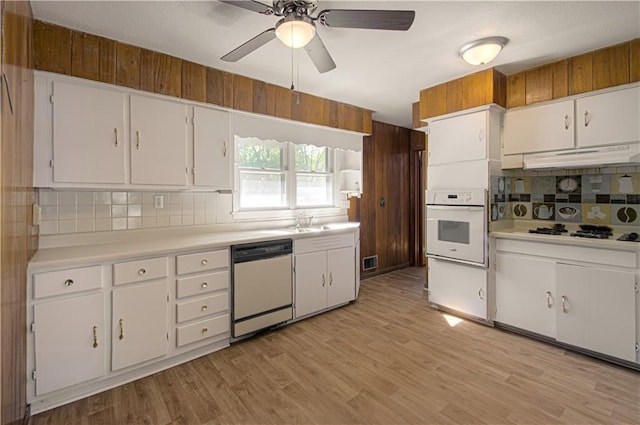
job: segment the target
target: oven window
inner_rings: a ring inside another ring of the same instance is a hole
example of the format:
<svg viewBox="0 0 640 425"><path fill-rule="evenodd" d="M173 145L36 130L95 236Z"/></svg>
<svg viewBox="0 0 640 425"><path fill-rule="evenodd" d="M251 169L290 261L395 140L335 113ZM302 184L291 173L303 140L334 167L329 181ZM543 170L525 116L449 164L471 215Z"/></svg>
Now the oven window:
<svg viewBox="0 0 640 425"><path fill-rule="evenodd" d="M466 222L439 220L438 223L438 240L442 241L466 244L469 244L470 232L470 224Z"/></svg>

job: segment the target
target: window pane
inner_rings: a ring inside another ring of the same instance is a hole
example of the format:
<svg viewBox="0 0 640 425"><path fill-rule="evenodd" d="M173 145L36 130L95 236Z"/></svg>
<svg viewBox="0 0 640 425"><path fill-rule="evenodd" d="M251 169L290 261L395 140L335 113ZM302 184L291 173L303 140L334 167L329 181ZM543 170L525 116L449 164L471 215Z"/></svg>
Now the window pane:
<svg viewBox="0 0 640 425"><path fill-rule="evenodd" d="M295 165L296 171L309 172L321 172L325 173L328 172L328 148L324 147L318 147L310 145L295 145Z"/></svg>
<svg viewBox="0 0 640 425"><path fill-rule="evenodd" d="M252 138L238 139L238 163L241 168L277 170L282 170L283 166L284 148L277 143L262 142L258 139Z"/></svg>
<svg viewBox="0 0 640 425"><path fill-rule="evenodd" d="M296 201L298 206L313 206L330 205L333 203L332 188L332 181L330 175L297 175L296 184L296 195L297 199Z"/></svg>
<svg viewBox="0 0 640 425"><path fill-rule="evenodd" d="M240 172L240 208L274 208L287 206L285 183L285 175L281 173L250 173Z"/></svg>

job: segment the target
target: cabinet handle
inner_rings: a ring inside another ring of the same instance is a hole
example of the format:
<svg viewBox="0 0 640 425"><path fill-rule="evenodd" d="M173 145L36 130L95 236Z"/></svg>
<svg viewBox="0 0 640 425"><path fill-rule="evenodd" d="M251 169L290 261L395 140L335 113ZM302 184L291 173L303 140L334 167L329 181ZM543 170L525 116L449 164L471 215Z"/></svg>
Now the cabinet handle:
<svg viewBox="0 0 640 425"><path fill-rule="evenodd" d="M332 286L333 279L332 274L331 272L330 274L329 285Z"/></svg>
<svg viewBox="0 0 640 425"><path fill-rule="evenodd" d="M478 133L478 135L479 141L483 141L484 139L484 133L482 129L480 129Z"/></svg>
<svg viewBox="0 0 640 425"><path fill-rule="evenodd" d="M227 158L226 157L227 155L227 143L225 140L223 143L223 157Z"/></svg>
<svg viewBox="0 0 640 425"><path fill-rule="evenodd" d="M201 331L202 334L204 334L208 333L208 327L203 327Z"/></svg>
<svg viewBox="0 0 640 425"><path fill-rule="evenodd" d="M203 282L201 285L202 288L207 288L208 284L207 282Z"/></svg>
<svg viewBox="0 0 640 425"><path fill-rule="evenodd" d="M478 291L478 295L481 300L484 300L484 292L482 288L481 287Z"/></svg>
<svg viewBox="0 0 640 425"><path fill-rule="evenodd" d="M201 311L205 312L203 311L207 311L208 307L207 305L202 305L201 310Z"/></svg>
<svg viewBox="0 0 640 425"><path fill-rule="evenodd" d="M589 115L588 111L585 111L584 114L584 126L587 127L588 127L589 123L590 123L589 119Z"/></svg>
<svg viewBox="0 0 640 425"><path fill-rule="evenodd" d="M71 279L67 279L64 283L65 286L69 287L73 285L74 283L75 282Z"/></svg>
<svg viewBox="0 0 640 425"><path fill-rule="evenodd" d="M146 269L142 268L138 270L138 274L141 275L141 276L146 274Z"/></svg>
<svg viewBox="0 0 640 425"><path fill-rule="evenodd" d="M201 262L202 265L206 265L208 264L208 260L207 259L203 259Z"/></svg>
<svg viewBox="0 0 640 425"><path fill-rule="evenodd" d="M566 297L563 295L561 298L561 308L563 313L567 313L566 302Z"/></svg>
<svg viewBox="0 0 640 425"><path fill-rule="evenodd" d="M93 348L97 348L98 347L97 332L97 326L93 326Z"/></svg>
<svg viewBox="0 0 640 425"><path fill-rule="evenodd" d="M564 119L565 126L565 130L568 130L569 126L569 118L568 114L565 114Z"/></svg>
<svg viewBox="0 0 640 425"><path fill-rule="evenodd" d="M139 150L141 149L140 139L141 139L140 135L140 131L136 131L136 137L137 141L136 145L136 149Z"/></svg>
<svg viewBox="0 0 640 425"><path fill-rule="evenodd" d="M322 287L325 287L325 275L323 272L322 277Z"/></svg>
<svg viewBox="0 0 640 425"><path fill-rule="evenodd" d="M552 303L551 301L552 299L552 295L550 291L547 291L546 294L547 307L550 308L552 307Z"/></svg>
<svg viewBox="0 0 640 425"><path fill-rule="evenodd" d="M123 340L124 338L123 319L120 319L119 322L119 327L120 331L119 336L119 340Z"/></svg>
<svg viewBox="0 0 640 425"><path fill-rule="evenodd" d="M116 128L114 128L115 138L115 147L118 147L119 146L118 129Z"/></svg>

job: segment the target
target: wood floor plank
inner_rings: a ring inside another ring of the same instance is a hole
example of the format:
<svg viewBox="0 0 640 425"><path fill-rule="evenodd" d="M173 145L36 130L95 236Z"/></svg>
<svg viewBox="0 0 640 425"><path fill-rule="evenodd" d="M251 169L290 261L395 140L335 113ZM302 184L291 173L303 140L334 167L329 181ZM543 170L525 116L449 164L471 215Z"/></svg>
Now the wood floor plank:
<svg viewBox="0 0 640 425"><path fill-rule="evenodd" d="M33 416L32 425L167 424L398 424L640 424L640 373L534 340L466 320L452 327L442 313L429 307L424 289L425 271L420 268L408 268L362 281L360 297L356 302L319 316L313 317L235 344L228 348L179 366L85 399Z"/></svg>

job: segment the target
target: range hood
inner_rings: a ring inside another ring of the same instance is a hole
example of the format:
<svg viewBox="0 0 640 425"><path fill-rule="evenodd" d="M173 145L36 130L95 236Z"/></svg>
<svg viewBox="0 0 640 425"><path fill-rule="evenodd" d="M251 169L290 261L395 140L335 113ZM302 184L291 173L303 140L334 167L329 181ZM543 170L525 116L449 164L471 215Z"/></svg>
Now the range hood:
<svg viewBox="0 0 640 425"><path fill-rule="evenodd" d="M611 166L632 165L636 165L640 164L640 143L629 144L588 148L575 148L575 149L523 155L523 169L529 169L572 168L597 168Z"/></svg>

